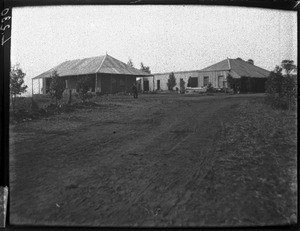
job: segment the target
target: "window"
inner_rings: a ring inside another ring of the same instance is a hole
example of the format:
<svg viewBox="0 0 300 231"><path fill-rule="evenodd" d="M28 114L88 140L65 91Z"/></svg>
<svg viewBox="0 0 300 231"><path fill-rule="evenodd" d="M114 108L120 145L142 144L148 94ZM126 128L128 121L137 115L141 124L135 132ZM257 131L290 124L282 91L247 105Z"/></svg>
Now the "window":
<svg viewBox="0 0 300 231"><path fill-rule="evenodd" d="M204 79L203 86L207 86L209 82L209 77L208 76L204 76Z"/></svg>
<svg viewBox="0 0 300 231"><path fill-rule="evenodd" d="M160 90L160 80L157 80L157 90Z"/></svg>
<svg viewBox="0 0 300 231"><path fill-rule="evenodd" d="M190 87L198 87L198 78L196 77L189 77L191 78L191 82Z"/></svg>
<svg viewBox="0 0 300 231"><path fill-rule="evenodd" d="M224 76L218 76L218 88L223 88L224 86Z"/></svg>

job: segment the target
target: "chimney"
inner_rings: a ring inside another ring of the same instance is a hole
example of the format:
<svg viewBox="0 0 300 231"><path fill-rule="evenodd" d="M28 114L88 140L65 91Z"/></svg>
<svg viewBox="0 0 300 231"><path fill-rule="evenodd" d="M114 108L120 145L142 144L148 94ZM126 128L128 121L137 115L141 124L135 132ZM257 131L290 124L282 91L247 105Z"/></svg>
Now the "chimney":
<svg viewBox="0 0 300 231"><path fill-rule="evenodd" d="M248 61L247 62L253 65L254 65L254 61L252 59L248 59Z"/></svg>

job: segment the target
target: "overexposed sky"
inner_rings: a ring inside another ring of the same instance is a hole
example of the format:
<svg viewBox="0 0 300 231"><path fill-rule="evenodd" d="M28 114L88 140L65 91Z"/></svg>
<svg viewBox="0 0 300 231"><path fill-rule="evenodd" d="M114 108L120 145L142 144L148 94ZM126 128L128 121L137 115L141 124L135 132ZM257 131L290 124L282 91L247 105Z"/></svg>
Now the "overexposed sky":
<svg viewBox="0 0 300 231"><path fill-rule="evenodd" d="M126 63L130 57L138 69L141 62L150 67L151 73L201 69L227 58L235 58L240 57L246 60L250 58L254 60L254 64L266 69L271 70L284 59L291 59L297 62L297 13L288 11L237 7L209 6L158 6L120 6L115 5L111 6L73 6L31 7L13 8L12 15L11 64L19 63L26 74L25 82L29 87L28 91L31 92L31 78L36 76L67 60L105 55L106 51L110 55Z"/></svg>

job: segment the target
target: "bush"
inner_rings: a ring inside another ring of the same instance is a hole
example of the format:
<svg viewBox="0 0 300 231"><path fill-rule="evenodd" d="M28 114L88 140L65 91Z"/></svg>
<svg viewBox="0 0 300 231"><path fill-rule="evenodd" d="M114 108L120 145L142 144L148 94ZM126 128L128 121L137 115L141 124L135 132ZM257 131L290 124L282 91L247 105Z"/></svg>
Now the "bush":
<svg viewBox="0 0 300 231"><path fill-rule="evenodd" d="M227 81L230 88L234 90L233 91L234 93L238 93L240 92L241 84L241 79L239 78L234 78L230 75L227 76Z"/></svg>
<svg viewBox="0 0 300 231"><path fill-rule="evenodd" d="M215 92L213 86L212 87L212 83L209 82L207 86L207 91L205 92L210 93L214 93Z"/></svg>
<svg viewBox="0 0 300 231"><path fill-rule="evenodd" d="M88 99L92 98L93 96L91 92L89 92L91 87L91 79L88 77L81 77L77 82L76 91L77 89L77 94L75 96L80 99L84 102Z"/></svg>
<svg viewBox="0 0 300 231"><path fill-rule="evenodd" d="M181 94L185 93L185 81L182 79L180 79L180 92Z"/></svg>
<svg viewBox="0 0 300 231"><path fill-rule="evenodd" d="M56 105L58 105L58 101L62 99L64 90L65 90L65 86L64 82L59 76L55 70L54 70L51 75L51 81L49 91L50 96L56 100Z"/></svg>
<svg viewBox="0 0 300 231"><path fill-rule="evenodd" d="M28 85L24 85L24 78L26 74L21 69L19 64L15 65L16 66L11 67L10 76L10 87L11 103L13 111L15 110L15 106L17 95L21 95L22 93L26 92L27 86Z"/></svg>
<svg viewBox="0 0 300 231"><path fill-rule="evenodd" d="M281 72L281 70L277 71L276 70L271 72L269 77L266 83L267 103L276 108L292 110L296 108L297 86L297 81L296 76L289 75L283 76Z"/></svg>
<svg viewBox="0 0 300 231"><path fill-rule="evenodd" d="M168 90L171 90L171 92L176 85L176 80L175 76L173 72L172 71L169 75L169 78L167 84Z"/></svg>
<svg viewBox="0 0 300 231"><path fill-rule="evenodd" d="M104 94L98 91L96 93L97 98L98 97L105 95Z"/></svg>

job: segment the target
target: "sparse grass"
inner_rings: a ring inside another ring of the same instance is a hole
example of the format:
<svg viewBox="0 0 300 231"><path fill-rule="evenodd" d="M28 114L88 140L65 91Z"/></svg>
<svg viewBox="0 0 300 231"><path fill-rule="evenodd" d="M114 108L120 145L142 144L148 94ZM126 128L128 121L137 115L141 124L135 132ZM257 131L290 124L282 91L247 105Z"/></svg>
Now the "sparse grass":
<svg viewBox="0 0 300 231"><path fill-rule="evenodd" d="M10 120L12 123L19 122L23 122L34 119L45 117L56 114L65 113L73 111L76 109L89 107L96 106L95 102L98 101L100 97L94 97L87 102L83 103L73 95L72 101L72 105L67 105L68 99L68 95L65 95L59 103L59 108L55 104L55 100L48 95L35 95L32 97L18 97L16 100L15 111L10 110ZM37 106L37 108L33 109L32 106L32 100Z"/></svg>
<svg viewBox="0 0 300 231"><path fill-rule="evenodd" d="M206 176L202 187L206 190L201 190L199 194L199 199L203 201L201 210L206 212L206 224L238 225L242 226L263 225L273 225L296 224L297 220L297 157L296 144L297 140L296 133L296 113L273 109L260 102L251 101L246 104L241 105L235 110L236 114L233 118L222 124L222 133L217 144L219 152L219 157L210 171ZM211 202L216 205L211 209Z"/></svg>

